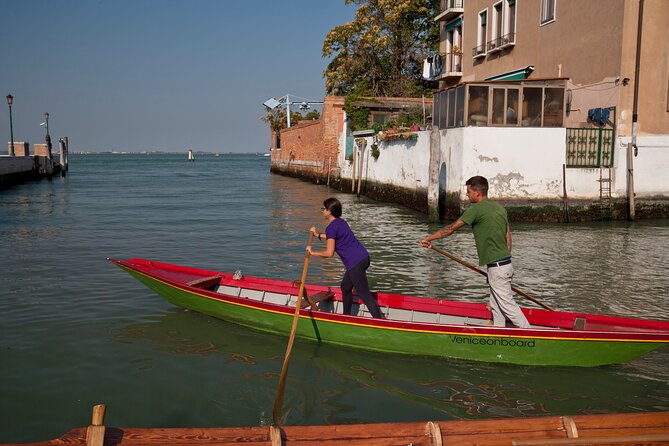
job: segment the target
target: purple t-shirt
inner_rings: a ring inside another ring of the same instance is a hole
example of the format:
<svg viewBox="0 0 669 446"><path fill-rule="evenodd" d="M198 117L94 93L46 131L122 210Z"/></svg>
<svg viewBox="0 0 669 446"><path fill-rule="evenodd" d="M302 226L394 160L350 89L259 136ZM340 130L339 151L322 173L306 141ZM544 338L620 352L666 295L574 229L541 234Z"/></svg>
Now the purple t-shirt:
<svg viewBox="0 0 669 446"><path fill-rule="evenodd" d="M335 250L341 259L347 271L370 255L365 248L357 239L350 228L347 222L340 218L336 218L328 224L325 230L327 239L335 239Z"/></svg>

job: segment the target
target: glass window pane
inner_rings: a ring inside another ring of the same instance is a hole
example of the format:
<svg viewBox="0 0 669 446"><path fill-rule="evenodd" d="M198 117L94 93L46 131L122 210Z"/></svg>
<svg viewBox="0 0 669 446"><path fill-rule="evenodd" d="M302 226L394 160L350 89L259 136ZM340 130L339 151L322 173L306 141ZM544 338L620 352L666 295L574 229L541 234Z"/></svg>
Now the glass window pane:
<svg viewBox="0 0 669 446"><path fill-rule="evenodd" d="M464 86L456 87L456 125L461 128L464 124L464 109L465 91Z"/></svg>
<svg viewBox="0 0 669 446"><path fill-rule="evenodd" d="M519 89L507 89L507 100L506 123L508 125L518 125L518 109Z"/></svg>
<svg viewBox="0 0 669 446"><path fill-rule="evenodd" d="M541 127L542 95L542 88L523 88L522 118L521 125L525 127L529 126L532 127Z"/></svg>
<svg viewBox="0 0 669 446"><path fill-rule="evenodd" d="M470 86L469 89L468 114L467 125L483 126L487 126L488 118L487 114L488 112L488 86Z"/></svg>
<svg viewBox="0 0 669 446"><path fill-rule="evenodd" d="M492 124L500 125L504 125L504 113L505 89L493 89L492 119Z"/></svg>
<svg viewBox="0 0 669 446"><path fill-rule="evenodd" d="M564 99L564 89L560 88L545 88L544 113L543 127L562 127L563 123Z"/></svg>
<svg viewBox="0 0 669 446"><path fill-rule="evenodd" d="M439 124L439 128L443 129L447 128L447 93L448 92L444 91L440 93L440 109L439 116L440 114Z"/></svg>
<svg viewBox="0 0 669 446"><path fill-rule="evenodd" d="M448 90L448 127L455 127L455 89L450 89L452 90Z"/></svg>

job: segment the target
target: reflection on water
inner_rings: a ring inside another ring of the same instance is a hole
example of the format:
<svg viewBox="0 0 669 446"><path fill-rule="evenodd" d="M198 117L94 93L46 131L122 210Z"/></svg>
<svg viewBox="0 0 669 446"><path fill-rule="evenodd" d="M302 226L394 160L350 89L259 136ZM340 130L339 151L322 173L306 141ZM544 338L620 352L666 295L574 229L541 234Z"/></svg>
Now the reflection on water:
<svg viewBox="0 0 669 446"><path fill-rule="evenodd" d="M417 241L438 227L416 212L269 173L268 158L249 156L201 157L189 164L184 155L72 155L67 178L29 183L0 192L0 327L0 396L0 442L37 441L58 436L71 427L87 425L92 405L102 402L108 404L108 426L224 426L257 425L269 422L287 339L235 326L170 305L104 259L142 257L203 268L292 281L302 276L309 226L324 227L320 205L330 195L342 200L345 218L373 256L368 275L373 289L422 296L481 301L488 295L484 278L435 252L420 248ZM669 349L660 350L630 363L593 369L524 367L357 352L298 341L293 353L284 400L285 420L290 424L416 421L461 418L669 410ZM669 320L669 277L664 273L669 247L669 221L642 221L561 225L512 225L516 286L556 309ZM308 265L308 282L337 286L344 270L338 259L312 258ZM471 263L477 263L472 233L465 228L437 245Z"/></svg>
<svg viewBox="0 0 669 446"><path fill-rule="evenodd" d="M648 395L645 383L612 367L592 368L562 368L509 366L453 360L359 352L298 340L293 354L286 393L285 406L289 412L287 424L346 423L380 421L406 421L430 419L466 419L571 414L609 413L644 410L669 410L667 396ZM176 355L217 356L226 364L226 379L237 383L234 388L227 388L228 398L251 398L256 401L264 401L266 408L273 400L276 391L273 386L283 359L284 338L255 332L220 321L213 323L208 317L178 309L172 309L165 314L150 321L131 324L119 330L117 340L121 342L150 342L155 349ZM363 396L372 408L350 403ZM366 413L375 407L387 409L371 415ZM244 423L255 424L268 420L253 418Z"/></svg>

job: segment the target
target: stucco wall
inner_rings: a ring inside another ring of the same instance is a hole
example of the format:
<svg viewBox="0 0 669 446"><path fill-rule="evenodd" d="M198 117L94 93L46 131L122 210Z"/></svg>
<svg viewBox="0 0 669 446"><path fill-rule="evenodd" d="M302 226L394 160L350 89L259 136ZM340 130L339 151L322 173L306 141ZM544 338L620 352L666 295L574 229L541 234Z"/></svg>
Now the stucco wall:
<svg viewBox="0 0 669 446"><path fill-rule="evenodd" d="M363 172L362 179L409 189L427 189L429 177L430 143L430 131L419 131L417 141L404 141L382 142L378 143L380 153L378 159L374 159L371 155L371 145L373 141L372 137L364 138L367 142L364 154ZM352 178L354 164L341 157L341 176L347 178ZM357 169L354 176L358 177ZM360 166L356 160L356 167Z"/></svg>

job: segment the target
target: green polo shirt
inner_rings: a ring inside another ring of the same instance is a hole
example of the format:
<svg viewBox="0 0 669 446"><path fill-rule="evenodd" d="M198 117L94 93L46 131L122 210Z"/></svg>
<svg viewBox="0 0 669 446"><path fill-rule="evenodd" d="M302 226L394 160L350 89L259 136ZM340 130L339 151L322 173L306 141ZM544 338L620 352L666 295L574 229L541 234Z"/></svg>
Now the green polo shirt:
<svg viewBox="0 0 669 446"><path fill-rule="evenodd" d="M511 256L510 252L507 247L506 234L508 223L507 213L504 207L488 199L486 199L478 203L473 204L461 215L460 220L472 227L479 259L479 264L484 265Z"/></svg>

